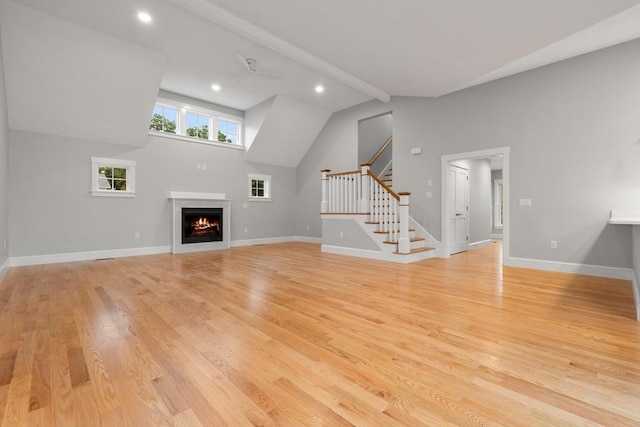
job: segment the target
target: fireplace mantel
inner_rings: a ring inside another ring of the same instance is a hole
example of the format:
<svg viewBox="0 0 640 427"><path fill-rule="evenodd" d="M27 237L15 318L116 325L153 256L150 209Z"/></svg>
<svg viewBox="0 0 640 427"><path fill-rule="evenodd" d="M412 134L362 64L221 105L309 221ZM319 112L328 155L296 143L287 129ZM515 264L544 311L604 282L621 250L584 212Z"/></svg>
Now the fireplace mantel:
<svg viewBox="0 0 640 427"><path fill-rule="evenodd" d="M202 200L228 200L225 193L210 193L194 192L190 192L170 191L168 199L179 199Z"/></svg>
<svg viewBox="0 0 640 427"><path fill-rule="evenodd" d="M226 198L225 193L212 193L192 192L170 191L168 198L171 203L172 207L171 238L171 247L172 253L180 253L211 250L224 249L230 248L231 234L230 222L231 218L230 200ZM207 208L211 207L223 209L223 241L196 243L182 244L182 216L181 211L183 207L186 208Z"/></svg>

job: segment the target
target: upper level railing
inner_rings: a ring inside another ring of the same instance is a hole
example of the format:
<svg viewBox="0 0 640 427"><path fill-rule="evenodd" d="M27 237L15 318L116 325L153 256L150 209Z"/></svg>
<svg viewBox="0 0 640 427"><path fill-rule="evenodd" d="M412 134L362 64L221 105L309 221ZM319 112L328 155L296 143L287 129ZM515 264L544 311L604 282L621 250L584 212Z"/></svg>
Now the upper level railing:
<svg viewBox="0 0 640 427"><path fill-rule="evenodd" d="M322 170L322 191L321 214L358 214L369 215L368 223L377 225L376 231L388 234L388 241L397 243L399 253L410 253L409 226L409 193L396 193L379 179L370 169L370 164L363 164L360 171L352 171L332 174L330 170Z"/></svg>
<svg viewBox="0 0 640 427"><path fill-rule="evenodd" d="M391 135L380 148L366 164L371 167L369 168L377 174L381 174L387 165L391 162L392 158L392 148L393 138Z"/></svg>

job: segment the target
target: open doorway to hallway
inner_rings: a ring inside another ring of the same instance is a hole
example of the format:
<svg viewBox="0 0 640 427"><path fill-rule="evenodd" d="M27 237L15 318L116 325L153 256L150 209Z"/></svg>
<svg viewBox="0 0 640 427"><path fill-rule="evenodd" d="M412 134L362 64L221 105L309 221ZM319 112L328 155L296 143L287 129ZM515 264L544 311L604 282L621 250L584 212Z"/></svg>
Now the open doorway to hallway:
<svg viewBox="0 0 640 427"><path fill-rule="evenodd" d="M509 211L508 207L509 189L509 147L499 148L442 156L442 238L445 256L475 248L491 244L492 239L503 238L502 259L507 259L509 252L508 225ZM467 186L464 185L465 173L460 173L459 170L466 170Z"/></svg>

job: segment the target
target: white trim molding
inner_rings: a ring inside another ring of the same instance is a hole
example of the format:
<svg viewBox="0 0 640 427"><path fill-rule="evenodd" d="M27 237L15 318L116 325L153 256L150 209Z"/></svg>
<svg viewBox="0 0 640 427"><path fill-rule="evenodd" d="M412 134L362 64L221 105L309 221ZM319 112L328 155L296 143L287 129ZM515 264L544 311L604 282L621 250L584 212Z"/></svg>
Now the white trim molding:
<svg viewBox="0 0 640 427"><path fill-rule="evenodd" d="M9 270L9 269L11 265L11 259L9 258L5 260L5 261L0 268L0 283L4 277Z"/></svg>
<svg viewBox="0 0 640 427"><path fill-rule="evenodd" d="M488 240L476 241L478 242L469 243L469 249L475 249L486 246L492 243L492 239L486 239Z"/></svg>
<svg viewBox="0 0 640 427"><path fill-rule="evenodd" d="M513 257L508 257L502 264L506 266L535 269L556 272L568 273L608 278L633 281L633 271L629 268L613 267L563 262Z"/></svg>
<svg viewBox="0 0 640 427"><path fill-rule="evenodd" d="M115 258L169 253L171 247L167 246L158 246L156 247L148 247L121 249L65 253L14 257L10 258L10 267L58 263L95 260L110 258Z"/></svg>

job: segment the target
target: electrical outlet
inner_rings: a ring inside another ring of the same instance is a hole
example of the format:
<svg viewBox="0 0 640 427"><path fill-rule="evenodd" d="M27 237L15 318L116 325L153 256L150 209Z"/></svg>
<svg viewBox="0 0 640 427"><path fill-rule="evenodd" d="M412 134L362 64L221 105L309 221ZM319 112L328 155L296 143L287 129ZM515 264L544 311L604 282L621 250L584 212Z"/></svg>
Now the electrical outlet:
<svg viewBox="0 0 640 427"><path fill-rule="evenodd" d="M141 233L137 232L135 233L134 234L134 238L136 239L140 239L140 234Z"/></svg>
<svg viewBox="0 0 640 427"><path fill-rule="evenodd" d="M7 242L6 240L3 242L3 246L5 250L7 247Z"/></svg>
<svg viewBox="0 0 640 427"><path fill-rule="evenodd" d="M244 229L245 234L247 231L248 233L248 229L246 226Z"/></svg>
<svg viewBox="0 0 640 427"><path fill-rule="evenodd" d="M344 233L342 231L339 233L339 237L342 238L344 237Z"/></svg>
<svg viewBox="0 0 640 427"><path fill-rule="evenodd" d="M307 226L306 229L308 232L310 230L310 226Z"/></svg>
<svg viewBox="0 0 640 427"><path fill-rule="evenodd" d="M197 169L202 169L202 165L201 164L197 164Z"/></svg>
<svg viewBox="0 0 640 427"><path fill-rule="evenodd" d="M432 198L432 192L426 192L426 198Z"/></svg>
<svg viewBox="0 0 640 427"><path fill-rule="evenodd" d="M207 165L206 164L202 164L202 169L205 170L207 169Z"/></svg>
<svg viewBox="0 0 640 427"><path fill-rule="evenodd" d="M550 248L553 249L557 249L558 247L558 242L555 240L551 240L550 243Z"/></svg>

